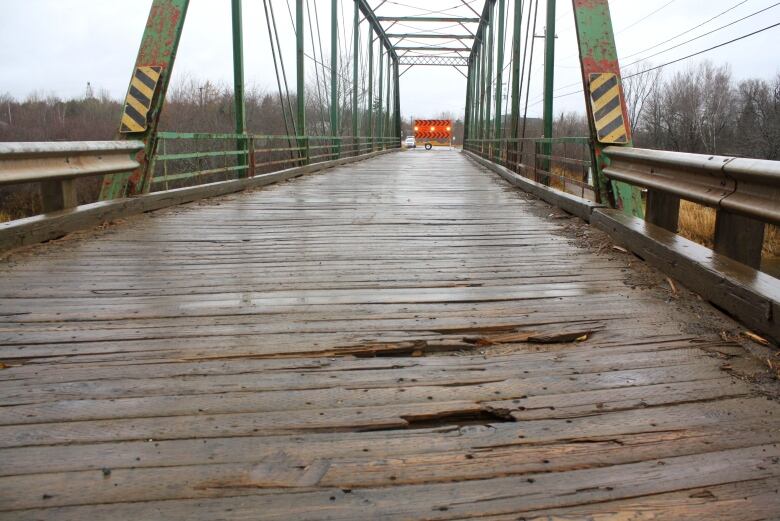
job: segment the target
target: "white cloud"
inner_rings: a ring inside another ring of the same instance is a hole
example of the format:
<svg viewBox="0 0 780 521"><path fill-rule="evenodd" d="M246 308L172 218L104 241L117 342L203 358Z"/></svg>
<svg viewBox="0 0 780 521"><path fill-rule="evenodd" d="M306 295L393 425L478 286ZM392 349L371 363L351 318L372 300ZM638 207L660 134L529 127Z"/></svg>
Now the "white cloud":
<svg viewBox="0 0 780 521"><path fill-rule="evenodd" d="M152 0L25 0L0 0L0 90L22 98L34 90L66 97L83 95L87 81L97 90L104 88L120 99L124 94ZM611 6L619 54L624 57L671 37L738 3L740 0L677 0L624 32L623 30L665 4L670 0L613 0ZM230 0L192 0L173 79L185 75L231 84L232 80ZM422 116L445 111L462 112L465 98L465 78L452 68L416 66L401 78L402 112L407 116ZM736 78L769 77L780 72L780 59L775 49L780 27L701 56L717 63L730 63ZM261 0L244 0L246 67L247 82L275 92L276 86ZM576 89L565 85L579 82L576 40L570 2L558 0L556 87L559 95ZM760 15L652 59L652 63L659 64L780 21L780 6ZM379 15L409 15L444 10L443 14L474 15L457 0L429 0L419 5L412 0L390 1L377 10ZM290 86L294 90L295 78L293 30L286 0L273 0ZM694 36L774 3L769 0L748 0L732 11L688 36ZM543 48L541 39L537 39L529 114L538 115L542 105L533 103L541 96ZM311 0L317 2L324 53L329 54L329 0ZM556 100L556 111L582 109L583 102L581 93ZM545 1L541 0L537 35L543 33ZM344 0L345 20L351 21L352 0ZM666 75L689 65L685 62L667 68ZM410 27L398 26L392 32L411 31ZM482 0L470 4L481 13ZM306 44L309 54L312 46L307 33ZM462 32L434 25L433 29ZM310 71L314 63L306 60ZM381 0L371 0L373 6Z"/></svg>

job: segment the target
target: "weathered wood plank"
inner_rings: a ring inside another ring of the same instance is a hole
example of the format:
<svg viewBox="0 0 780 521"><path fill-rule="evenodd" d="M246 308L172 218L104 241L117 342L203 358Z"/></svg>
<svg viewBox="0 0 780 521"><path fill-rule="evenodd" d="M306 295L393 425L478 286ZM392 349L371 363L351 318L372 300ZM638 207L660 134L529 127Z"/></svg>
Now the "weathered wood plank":
<svg viewBox="0 0 780 521"><path fill-rule="evenodd" d="M764 394L777 388L739 343L740 326L623 251L578 220L520 193L458 153L409 152L383 156L253 192L234 194L137 216L124 223L9 255L0 270L0 516L4 519L439 519L593 518L598 519L766 519L778 509L780 406Z"/></svg>

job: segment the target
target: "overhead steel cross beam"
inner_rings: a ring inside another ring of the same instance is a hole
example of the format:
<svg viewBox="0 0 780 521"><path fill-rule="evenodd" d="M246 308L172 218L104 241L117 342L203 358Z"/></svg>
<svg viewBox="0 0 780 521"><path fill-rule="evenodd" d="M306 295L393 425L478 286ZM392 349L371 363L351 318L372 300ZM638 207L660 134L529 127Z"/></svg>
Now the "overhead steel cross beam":
<svg viewBox="0 0 780 521"><path fill-rule="evenodd" d="M420 34L414 33L394 33L392 34L387 34L387 38L420 39L456 39L460 40L467 39L473 39L476 37L472 35L446 34L430 34L424 33Z"/></svg>
<svg viewBox="0 0 780 521"><path fill-rule="evenodd" d="M479 23L480 19L478 18L456 17L448 17L402 16L398 17L388 16L381 16L376 18L379 21L402 22L430 22L437 23L435 22L450 23Z"/></svg>
<svg viewBox="0 0 780 521"><path fill-rule="evenodd" d="M400 56L400 65L409 66L421 65L432 66L457 66L464 67L468 66L468 60L466 57L450 56L435 56L431 55L425 56L417 55L419 56Z"/></svg>
<svg viewBox="0 0 780 521"><path fill-rule="evenodd" d="M397 51L432 51L455 52L467 52L471 50L469 47L447 47L425 46L404 46L398 47L398 46L393 48Z"/></svg>
<svg viewBox="0 0 780 521"><path fill-rule="evenodd" d="M373 10L366 0L355 0L358 1L359 9L371 26L378 37L384 44L390 55L396 61L398 60L398 56L393 46L383 28L381 24L378 20Z"/></svg>

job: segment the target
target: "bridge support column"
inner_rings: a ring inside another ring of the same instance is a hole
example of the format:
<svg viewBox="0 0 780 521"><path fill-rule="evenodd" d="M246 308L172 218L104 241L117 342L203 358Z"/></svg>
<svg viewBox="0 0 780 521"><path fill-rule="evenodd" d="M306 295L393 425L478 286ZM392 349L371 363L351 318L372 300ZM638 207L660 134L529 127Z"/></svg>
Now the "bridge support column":
<svg viewBox="0 0 780 521"><path fill-rule="evenodd" d="M494 139L498 140L496 143L493 156L494 160L501 162L501 144L502 134L501 135L502 124L501 108L503 97L503 72L504 50L504 26L505 22L504 17L505 0L498 0L498 41L496 65L495 107L495 111Z"/></svg>
<svg viewBox="0 0 780 521"><path fill-rule="evenodd" d="M397 146L400 147L401 133L401 120L400 97L400 84L399 63L399 59L394 59L394 70L393 74L394 80L394 134L398 141Z"/></svg>
<svg viewBox="0 0 780 521"><path fill-rule="evenodd" d="M374 34L373 27L369 27L368 44L368 85L367 108L367 114L368 118L367 125L368 136L370 140L370 151L374 152L374 133L373 110L373 81L374 53Z"/></svg>
<svg viewBox="0 0 780 521"><path fill-rule="evenodd" d="M359 9L358 0L354 0L353 27L353 54L352 58L353 64L352 106L352 137L353 155L358 155L360 146L358 138L359 131L358 102L359 76L358 72L359 66L358 60L359 56L359 43L360 39L359 16Z"/></svg>
<svg viewBox="0 0 780 521"><path fill-rule="evenodd" d="M296 0L296 94L297 118L296 133L301 137L298 142L299 151L303 157L302 163L307 165L309 161L308 146L308 140L302 136L306 136L305 99L305 93L304 62L305 58L304 29L304 13L303 0Z"/></svg>
<svg viewBox="0 0 780 521"><path fill-rule="evenodd" d="M156 144L156 137L160 114L162 110L189 5L189 0L153 0L128 90L118 138L144 141L145 147L138 157L139 167L131 173L105 175L101 189L100 200L116 199L149 191L153 174L150 170L150 163Z"/></svg>
<svg viewBox="0 0 780 521"><path fill-rule="evenodd" d="M479 91L477 113L477 137L479 140L479 149L480 153L484 152L485 144L483 140L485 137L485 128L484 124L485 120L485 55L488 53L483 42L479 50L479 79L477 89Z"/></svg>
<svg viewBox="0 0 780 521"><path fill-rule="evenodd" d="M543 134L545 138L550 139L553 137L553 103L555 47L556 0L547 0L545 40L544 85ZM550 173L552 165L550 158L552 156L553 146L552 141L546 141L542 143L542 155L547 156L542 162L542 169ZM543 183L549 185L550 181L550 176L545 176Z"/></svg>
<svg viewBox="0 0 780 521"><path fill-rule="evenodd" d="M391 104L391 88L392 84L391 80L392 68L391 56L388 50L387 62L386 95L386 105L385 117L383 127L383 137L387 138L391 136L391 116L390 112ZM387 144L385 141L383 149L387 149Z"/></svg>
<svg viewBox="0 0 780 521"><path fill-rule="evenodd" d="M639 217L644 215L640 190L621 182L608 182L602 171L610 162L601 152L607 146L632 146L629 121L620 77L621 73L616 50L608 0L572 0L578 39L582 78L594 154L593 162L597 188L601 201L614 207L623 209L625 213ZM615 102L617 107L608 110Z"/></svg>
<svg viewBox="0 0 780 521"><path fill-rule="evenodd" d="M332 139L331 159L337 159L339 156L339 139L340 135L339 114L338 80L338 8L339 0L331 0L331 61L330 65L331 75L330 81L331 85L330 114L330 132Z"/></svg>
<svg viewBox="0 0 780 521"><path fill-rule="evenodd" d="M489 19L487 28L488 32L486 59L487 59L485 81L485 102L484 135L484 139L491 139L491 83L493 75L493 65L494 57L493 53L494 41L494 12L495 2L491 0L488 15ZM488 140L486 153L490 156L492 142Z"/></svg>
<svg viewBox="0 0 780 521"><path fill-rule="evenodd" d="M513 32L512 55L511 61L512 65L511 108L510 129L509 136L512 141L511 163L514 165L512 169L518 172L520 159L518 158L519 144L517 141L518 136L519 116L521 55L520 51L521 43L522 17L522 0L515 0L513 24Z"/></svg>
<svg viewBox="0 0 780 521"><path fill-rule="evenodd" d="M384 135L384 129L383 106L384 99L383 95L384 77L384 50L380 44L379 55L379 75L378 96L379 106L377 122L377 128L376 135L381 139Z"/></svg>
<svg viewBox="0 0 780 521"><path fill-rule="evenodd" d="M245 136L247 132L246 121L245 92L243 44L242 0L232 0L233 59L234 87L235 132ZM243 166L247 168L239 171L239 177L248 177L252 175L248 170L249 165L253 163L246 155L238 155L237 160L237 166ZM237 150L248 152L248 141L245 137L236 141Z"/></svg>
<svg viewBox="0 0 780 521"><path fill-rule="evenodd" d="M473 69L473 61L470 56L468 63L466 91L466 99L464 119L463 148L464 150L466 149L465 144L469 138L470 124L470 120L472 112L472 106L471 108L472 101Z"/></svg>

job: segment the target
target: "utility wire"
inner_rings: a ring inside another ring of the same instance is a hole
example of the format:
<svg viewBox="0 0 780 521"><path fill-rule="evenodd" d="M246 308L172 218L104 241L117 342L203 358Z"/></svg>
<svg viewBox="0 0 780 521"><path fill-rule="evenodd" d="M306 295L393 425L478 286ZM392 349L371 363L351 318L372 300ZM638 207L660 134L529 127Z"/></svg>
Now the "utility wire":
<svg viewBox="0 0 780 521"><path fill-rule="evenodd" d="M424 16L434 14L444 14L448 12L456 9L461 8L465 5L469 5L474 3L478 0L469 0L469 1L456 5L452 7L440 10L433 10L422 8L417 6L395 1L387 1L387 3L407 8L415 9L423 12L419 13L419 16Z"/></svg>
<svg viewBox="0 0 780 521"><path fill-rule="evenodd" d="M708 52L728 45L774 28L780 26L780 22L778 22L773 24L752 32L719 44L673 60L654 67L649 68L623 77L623 80L644 74L691 58ZM584 92L580 88L579 90L566 93L553 97L556 99ZM542 99L532 104L532 106L541 103Z"/></svg>
<svg viewBox="0 0 780 521"><path fill-rule="evenodd" d="M662 10L668 6L676 0L671 0L659 8L638 20L623 28L614 33L616 35L621 33L637 25ZM564 61L571 57L576 56L578 53L572 53L567 55L560 59L560 61Z"/></svg>
<svg viewBox="0 0 780 521"><path fill-rule="evenodd" d="M661 65L646 69L641 71L624 77L623 79L627 79L633 77L644 74L651 71L656 70L681 61L697 56L715 49L723 47L730 44L779 26L780 26L780 22L779 22L733 39L697 52L688 55L668 62Z"/></svg>
<svg viewBox="0 0 780 521"><path fill-rule="evenodd" d="M664 41L629 55L623 58L629 58L643 53L658 47L664 44L674 40L699 28L729 12L739 6L747 2L749 0L743 0L718 14L699 24L676 35ZM779 5L780 3L777 3L759 11L755 12L740 19L713 30L698 37L676 45L666 50L673 49L691 42L701 37L735 24L743 20ZM581 81L580 81L557 87L554 92L560 91L572 86L579 85ZM646 59L647 59L667 51L662 51L655 54L625 65L624 67L628 67ZM569 67L570 68L579 68L580 65ZM561 68L560 65L555 67Z"/></svg>
<svg viewBox="0 0 780 521"><path fill-rule="evenodd" d="M615 34L620 34L646 20L667 7L677 0L670 0L670 1L648 14L638 20L623 28L616 32Z"/></svg>
<svg viewBox="0 0 780 521"><path fill-rule="evenodd" d="M652 46L623 57L624 58L630 58L648 51L670 42L703 26L711 22L727 13L748 2L750 0L743 0L705 21L678 34L668 39L658 43Z"/></svg>
<svg viewBox="0 0 780 521"><path fill-rule="evenodd" d="M645 57L625 65L627 67L656 56L660 55L692 42L731 26L769 10L780 5L780 1L767 7L752 13L729 23L716 28L700 35Z"/></svg>
<svg viewBox="0 0 780 521"><path fill-rule="evenodd" d="M289 85L287 81L286 72L282 55L282 51L279 39L278 30L277 28L273 6L273 2L269 0L268 5L271 17L270 18L272 23L274 35L278 52L280 68L282 73L283 82L286 94L287 102L289 109L292 126L295 135L298 135L298 131L302 129L297 129L291 102L289 91Z"/></svg>
<svg viewBox="0 0 780 521"><path fill-rule="evenodd" d="M278 65L277 60L276 52L267 5L267 0L263 0L263 4L266 17L266 22L273 60L278 90L279 101L282 112L286 135L290 136L290 132L287 115L287 110L285 106Z"/></svg>
<svg viewBox="0 0 780 521"><path fill-rule="evenodd" d="M317 97L320 116L320 124L323 135L326 133L322 103L322 96L319 71L319 67L320 63L317 59L317 51L314 38L314 32L311 27L311 23L309 23L310 40L312 45L312 52L315 56L311 59L314 61L315 79L317 87ZM311 19L311 12L310 1L308 0L306 1L307 15L309 22ZM308 57L307 53L304 54Z"/></svg>

